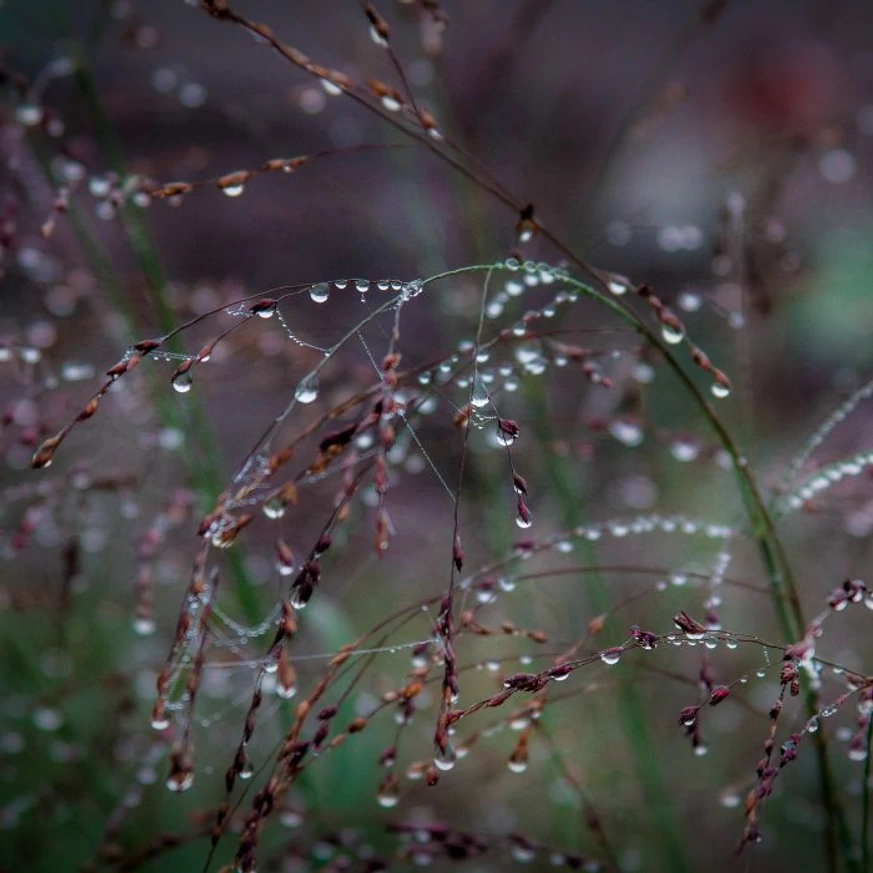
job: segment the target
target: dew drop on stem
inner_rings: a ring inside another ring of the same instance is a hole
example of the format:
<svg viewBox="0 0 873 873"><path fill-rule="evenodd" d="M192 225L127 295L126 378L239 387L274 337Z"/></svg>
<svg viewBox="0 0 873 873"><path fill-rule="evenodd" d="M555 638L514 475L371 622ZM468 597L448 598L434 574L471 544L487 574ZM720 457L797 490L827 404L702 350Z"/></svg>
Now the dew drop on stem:
<svg viewBox="0 0 873 873"><path fill-rule="evenodd" d="M319 304L322 304L328 301L330 294L330 288L328 284L324 282L315 285L309 290L309 295L312 301Z"/></svg>
<svg viewBox="0 0 873 873"><path fill-rule="evenodd" d="M684 327L678 326L671 324L663 324L661 327L661 333L662 337L666 343L674 345L681 343L685 337Z"/></svg>
<svg viewBox="0 0 873 873"><path fill-rule="evenodd" d="M191 390L193 383L193 378L190 371L184 371L174 376L172 380L172 385L175 391L181 394L187 393Z"/></svg>
<svg viewBox="0 0 873 873"><path fill-rule="evenodd" d="M622 651L619 647L614 647L603 650L600 655L601 661L608 666L613 666L619 663L621 657Z"/></svg>
<svg viewBox="0 0 873 873"><path fill-rule="evenodd" d="M316 376L312 375L300 381L295 391L295 397L298 402L302 404L308 404L313 402L317 399L318 393L318 381Z"/></svg>

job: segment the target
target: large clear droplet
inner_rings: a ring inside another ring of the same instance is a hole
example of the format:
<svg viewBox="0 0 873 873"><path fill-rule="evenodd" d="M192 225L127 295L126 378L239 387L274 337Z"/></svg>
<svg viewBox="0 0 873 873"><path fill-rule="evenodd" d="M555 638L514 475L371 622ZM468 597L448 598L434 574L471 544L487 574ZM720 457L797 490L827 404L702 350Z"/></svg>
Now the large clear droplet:
<svg viewBox="0 0 873 873"><path fill-rule="evenodd" d="M608 429L611 435L625 446L634 447L640 445L644 439L644 434L642 426L638 421L631 419L615 419L609 423Z"/></svg>
<svg viewBox="0 0 873 873"><path fill-rule="evenodd" d="M488 405L489 401L489 395L486 386L479 377L475 381L473 390L471 396L471 405L477 408L481 408Z"/></svg>
<svg viewBox="0 0 873 873"><path fill-rule="evenodd" d="M262 509L265 516L270 519L277 519L283 517L286 511L286 505L280 496L275 496L264 503Z"/></svg>
<svg viewBox="0 0 873 873"><path fill-rule="evenodd" d="M16 109L16 120L25 127L33 127L38 125L42 122L44 115L42 107L37 104L29 103L23 103Z"/></svg>
<svg viewBox="0 0 873 873"><path fill-rule="evenodd" d="M394 790L387 789L377 794L377 801L380 806L384 808L392 808L398 804L399 796Z"/></svg>
<svg viewBox="0 0 873 873"><path fill-rule="evenodd" d="M330 294L330 289L328 283L318 283L310 288L309 295L313 302L321 304L328 301Z"/></svg>
<svg viewBox="0 0 873 873"><path fill-rule="evenodd" d="M317 399L318 393L318 381L316 375L311 375L300 382L295 391L295 399L302 404L308 404L313 402Z"/></svg>
<svg viewBox="0 0 873 873"><path fill-rule="evenodd" d="M661 333L663 338L666 343L674 345L681 343L685 337L684 327L680 327L664 324L661 327Z"/></svg>
<svg viewBox="0 0 873 873"><path fill-rule="evenodd" d="M453 750L449 747L447 749L445 754L439 754L434 757L433 762L436 768L442 771L448 771L454 768L457 758L457 757Z"/></svg>
<svg viewBox="0 0 873 873"><path fill-rule="evenodd" d="M172 379L172 384L175 391L182 394L187 393L191 390L193 382L193 378L189 370L178 374Z"/></svg>
<svg viewBox="0 0 873 873"><path fill-rule="evenodd" d="M600 656L603 663L609 666L615 665L619 663L622 653L621 649L616 647L617 648L610 648L603 651Z"/></svg>

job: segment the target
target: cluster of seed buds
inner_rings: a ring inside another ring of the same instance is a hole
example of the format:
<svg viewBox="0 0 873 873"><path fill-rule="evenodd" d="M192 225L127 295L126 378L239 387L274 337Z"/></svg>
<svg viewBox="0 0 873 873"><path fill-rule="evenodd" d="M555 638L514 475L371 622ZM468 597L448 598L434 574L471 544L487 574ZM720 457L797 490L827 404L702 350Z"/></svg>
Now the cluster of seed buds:
<svg viewBox="0 0 873 873"><path fill-rule="evenodd" d="M848 748L848 756L851 761L865 761L871 753L869 746L870 725L873 718L873 680L867 678L863 681L867 684L859 692L857 705L858 715L856 722L856 729L849 741Z"/></svg>
<svg viewBox="0 0 873 873"><path fill-rule="evenodd" d="M319 539L309 556L303 563L299 572L291 586L290 593L290 603L296 609L302 609L308 604L321 578L320 556L329 549L332 541L330 534L324 533Z"/></svg>
<svg viewBox="0 0 873 873"><path fill-rule="evenodd" d="M475 610L466 610L459 616L459 632L466 632L481 636L496 636L503 635L524 637L538 644L545 644L548 640L544 631L519 628L512 622L508 620L502 622L499 629L486 627L475 620ZM488 585L489 587L494 585L493 580L487 580L480 585L480 590L490 590L482 586Z"/></svg>
<svg viewBox="0 0 873 873"><path fill-rule="evenodd" d="M456 755L449 741L452 708L459 696L458 669L454 646L453 592L451 591L443 598L436 624L436 632L441 645L444 667L439 712L434 737L434 744L437 754L435 761L446 762L450 768ZM459 536L456 532L453 547L453 564L459 572L463 566L463 552L461 548ZM428 784L435 784L438 778L436 771L431 771Z"/></svg>
<svg viewBox="0 0 873 873"><path fill-rule="evenodd" d="M731 692L731 685L714 685L705 662L701 669L700 679L701 683L706 689L706 698L704 702L696 705L683 708L679 717L679 725L685 729L685 735L690 741L695 754L704 755L708 749L700 733L700 712L706 706L716 706L728 698Z"/></svg>
<svg viewBox="0 0 873 873"><path fill-rule="evenodd" d="M327 93L333 95L345 95L372 109L385 118L396 112L403 111L405 121L411 121L433 140L443 139L432 115L396 89L377 80L371 80L367 88L361 89L355 86L348 76L316 63L296 48L281 41L267 25L252 21L232 10L227 0L201 0L201 8L214 17L241 27L247 31L260 42L270 47L293 65L303 70L321 83ZM369 26L370 37L375 44L386 50L406 86L407 80L399 61L390 46L390 26L372 4L366 4L364 10ZM438 13L432 17L436 27L433 34L437 36L443 25L442 17ZM401 129L408 130L404 125L400 124ZM377 103L371 102L374 96Z"/></svg>
<svg viewBox="0 0 873 873"><path fill-rule="evenodd" d="M739 848L742 849L746 844L759 842L761 838L759 824L760 805L772 792L774 783L782 768L796 758L798 746L804 733L792 733L779 749L779 761L774 765L773 756L776 743L776 734L780 717L783 711L786 693L796 696L800 692L799 679L799 671L800 661L796 652L789 649L785 654L779 677L780 688L778 697L771 707L769 713L770 724L767 738L764 742L764 754L757 764L757 783L748 793L745 800L745 812L746 822Z"/></svg>
<svg viewBox="0 0 873 873"><path fill-rule="evenodd" d="M215 833L220 835L224 821L230 810L229 800L237 777L247 779L252 775L253 769L247 753L247 748L254 734L256 726L256 716L262 702L262 683L264 674L276 672L276 691L279 696L289 698L295 690L295 680L286 649L296 633L297 628L294 610L288 602L283 601L280 620L272 643L265 658L263 671L259 673L246 716L243 731L232 763L225 774L225 787L226 795L217 817Z"/></svg>
<svg viewBox="0 0 873 873"><path fill-rule="evenodd" d="M649 304L656 314L661 326L661 334L666 343L677 344L686 339L686 331L683 322L655 296L647 286L643 285L636 292ZM713 395L718 398L727 397L731 390L731 382L724 372L714 366L705 352L689 341L692 361L698 367L713 378L711 389Z"/></svg>
<svg viewBox="0 0 873 873"><path fill-rule="evenodd" d="M31 462L32 468L41 469L50 466L60 445L76 425L91 418L97 411L100 402L118 380L136 367L142 359L155 351L162 343L157 340L146 340L132 346L118 362L106 372L106 379L73 421L64 427L53 436L43 441L34 454Z"/></svg>
<svg viewBox="0 0 873 873"><path fill-rule="evenodd" d="M650 286L644 284L634 287L625 277L597 272L601 280L611 293L620 297L631 290L652 309L659 324L662 339L669 345L676 345L686 341L689 346L693 363L712 377L711 392L717 398L727 397L731 391L731 383L726 374L712 364L707 354L688 340L685 326L679 317L656 296Z"/></svg>
<svg viewBox="0 0 873 873"><path fill-rule="evenodd" d="M614 387L613 379L604 373L602 368L597 359L601 358L612 359L614 351L597 350L550 339L547 344L552 354L553 361L560 365L565 361L572 364L580 365L582 373L589 383L609 390Z"/></svg>
<svg viewBox="0 0 873 873"><path fill-rule="evenodd" d="M526 501L528 490L527 480L519 474L515 466L511 447L520 435L520 429L516 421L498 417L497 422L497 428L500 441L504 443L511 474L513 490L517 496L516 507L517 512L516 523L521 529L528 529L532 523L532 515Z"/></svg>
<svg viewBox="0 0 873 873"><path fill-rule="evenodd" d="M186 709L181 734L174 742L170 755L170 770L165 784L168 789L175 792L182 792L187 790L193 785L195 776L193 749L191 738L191 728L196 696L199 688L205 661L206 642L208 634L209 603L205 602L201 608L196 633L198 638L197 649L193 665L185 684L185 705Z"/></svg>
<svg viewBox="0 0 873 873"><path fill-rule="evenodd" d="M332 705L316 710L316 706L330 687L340 668L346 663L352 652L362 644L362 640L342 646L329 662L327 670L304 700L297 705L293 722L282 744L273 769L264 786L255 796L250 811L246 814L235 858L235 867L241 870L253 871L256 866L256 854L260 833L268 817L275 811L280 800L304 769L308 757L316 755L321 751L328 736L330 723L339 711L338 706ZM359 732L366 727L366 719L355 719L343 733L337 734L326 748L335 748L342 744L349 735ZM314 714L319 724L311 739L302 739L302 733L309 717ZM216 825L214 840L218 838L228 822L225 816Z"/></svg>
<svg viewBox="0 0 873 873"><path fill-rule="evenodd" d="M166 200L173 205L179 205L185 195L195 190L205 188L216 188L229 197L236 197L244 193L246 182L259 175L279 172L291 175L313 158L337 153L337 149L314 155L302 155L290 158L272 158L256 168L237 171L223 175L195 181L179 181L162 184L149 180L139 181L139 192L148 198Z"/></svg>
<svg viewBox="0 0 873 873"><path fill-rule="evenodd" d="M214 601L218 580L218 573L208 571L209 544L204 543L195 556L183 607L180 613L169 656L156 681L157 697L152 711L151 724L155 730L163 731L170 726L169 707L169 696L183 656L192 642L203 643L205 638L205 622L209 607ZM198 629L201 625L202 632L198 637ZM201 615L201 620L197 619L198 611Z"/></svg>
<svg viewBox="0 0 873 873"><path fill-rule="evenodd" d="M400 362L400 355L396 353L388 353L382 363L382 380L383 388L382 397L377 408L378 418L378 452L376 456L373 483L374 490L378 497L377 515L375 529L374 548L376 555L380 557L388 547L393 528L385 504L385 498L389 488L388 471L388 453L394 445L396 438L394 419L397 413L397 403L394 396L398 383L397 368Z"/></svg>
<svg viewBox="0 0 873 873"><path fill-rule="evenodd" d="M847 578L842 585L834 590L829 597L827 603L829 609L835 612L843 611L851 604L863 603L873 610L873 595L862 580L858 579Z"/></svg>

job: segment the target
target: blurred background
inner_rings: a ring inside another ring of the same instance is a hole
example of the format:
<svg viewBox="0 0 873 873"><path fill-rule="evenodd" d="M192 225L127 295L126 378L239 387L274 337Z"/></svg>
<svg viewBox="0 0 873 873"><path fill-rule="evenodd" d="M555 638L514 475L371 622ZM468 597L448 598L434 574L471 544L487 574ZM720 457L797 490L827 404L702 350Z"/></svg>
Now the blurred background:
<svg viewBox="0 0 873 873"><path fill-rule="evenodd" d="M514 256L584 274L541 234L520 242L515 211L361 105L324 87L243 31L178 0L104 3L7 0L0 8L4 97L0 112L0 464L0 868L186 871L204 867L212 822L290 579L276 563L277 539L292 550L295 571L326 528L354 466L322 476L305 472L322 437L356 418L350 410L319 418L375 384L395 315L373 316L381 290L354 291L354 279L406 281ZM287 652L297 674L297 697L285 699L269 673L248 754L255 777L235 783L237 832L295 714L341 645L356 644L352 663L317 706L340 705L335 729L377 711L366 730L312 761L261 835L259 861L265 870L376 869L375 861L483 871L552 864L595 870L823 870L824 818L810 737L762 809L762 843L734 856L778 688L779 652L751 642L627 652L611 667L597 653L631 639L631 625L666 634L678 609L777 645L784 642L725 449L688 391L643 339L592 300L560 304L527 362L510 339L484 359L490 406L459 428L474 383L450 361L474 340L486 293L485 337L547 309L562 283L538 267L518 275L470 273L435 282L403 307L398 350L411 412L388 455L387 550L373 544L381 503L369 474L335 531L319 587ZM866 383L872 364L873 19L864 2L472 0L433 4L384 0L378 5L411 92L474 174L490 173L575 253L599 268L651 286L735 387L719 401L681 344L675 353L738 444L775 514L809 620L843 579L868 573L873 497L861 453L870 450L870 413L858 397L808 458L801 455L812 432ZM197 651L177 652L169 728L150 727L156 679L173 644L204 517L311 369L320 366L318 395L281 422L275 445L303 436L286 476L299 475L297 502L279 520L259 511L231 550L209 558L222 580L194 707L182 696ZM533 729L526 694L463 719L453 742L470 753L428 788L416 763L431 761L442 674L433 626L451 573L456 491L461 473L462 602L490 632L458 636L462 707L499 693L507 675L547 669L569 649L593 659L548 693ZM405 90L388 53L373 41L360 5L350 1L239 3L237 10L356 86L375 80ZM868 765L849 753L864 716L851 699L822 724L853 844L860 858ZM166 359L145 360L102 398L97 416L73 429L49 470L29 470L34 447L75 417L130 345L190 322ZM839 669L870 671L869 612L853 608L827 619L817 653ZM701 737L691 742L677 721L682 707L706 701L706 681L732 685L732 697L701 717ZM172 748L189 731L195 783L183 794L165 788ZM176 365L233 326L183 394L169 383ZM221 190L216 178L300 155L309 159L292 173L262 172ZM426 668L414 716L380 699ZM519 529L510 466L526 479L533 526ZM800 699L787 702L776 745L809 723ZM290 292L273 319L241 319L251 301ZM425 832L438 823L471 838L457 857ZM798 484L849 458L833 486L806 494ZM494 414L520 425L509 455L495 437ZM842 672L822 671L822 706L846 690ZM223 837L211 870L231 861L238 839ZM196 186L175 198L148 195L174 181ZM528 766L512 766L521 736L528 746ZM309 286L339 280L322 302ZM652 517L689 519L668 531ZM372 460L373 443L361 438L355 451Z"/></svg>

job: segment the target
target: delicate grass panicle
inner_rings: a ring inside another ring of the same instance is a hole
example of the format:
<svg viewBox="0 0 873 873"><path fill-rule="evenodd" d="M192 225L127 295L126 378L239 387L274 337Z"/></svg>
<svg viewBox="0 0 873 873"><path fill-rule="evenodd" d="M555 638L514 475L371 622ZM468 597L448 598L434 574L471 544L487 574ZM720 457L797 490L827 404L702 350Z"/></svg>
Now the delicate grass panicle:
<svg viewBox="0 0 873 873"><path fill-rule="evenodd" d="M596 871L755 869L870 871L872 687L869 623L873 591L863 579L873 533L868 358L854 350L825 385L818 345L851 326L825 287L852 269L828 265L819 203L782 209L781 190L839 182L861 160L843 142L872 130L867 105L852 123L823 105L831 63L798 53L730 73L737 149L700 178L708 200L688 199L686 178L648 191L679 206L634 205L611 189L665 171L660 150L677 124L675 153L691 147L674 116L699 101L666 60L656 63L601 158L585 153L601 181L588 193L554 148L555 118L541 142L530 107L567 103L554 74L579 70L578 55L524 61L524 45L565 14L575 30L590 12L533 2L473 4L457 13L437 0L348 4L301 11L312 33L277 9L275 23L252 20L243 0L205 0L152 9L103 3L86 29L62 4L46 3L66 54L40 66L10 50L3 73L3 173L9 188L0 217L4 302L0 314L3 463L0 597L4 682L0 816L4 861L10 869L291 871L543 867ZM670 54L734 31L726 0L688 12ZM101 50L147 74L151 89L112 85L96 60ZM750 94L749 76L808 88L798 57L823 79L814 94ZM864 264L857 227L843 227L841 258ZM810 411L817 393L837 408L815 431ZM295 226L276 253L269 222ZM868 301L853 299L853 321L873 323ZM261 64L270 87L245 94ZM523 97L498 98L503 76ZM823 243L792 240L795 223ZM626 260L620 272L591 262Z"/></svg>

